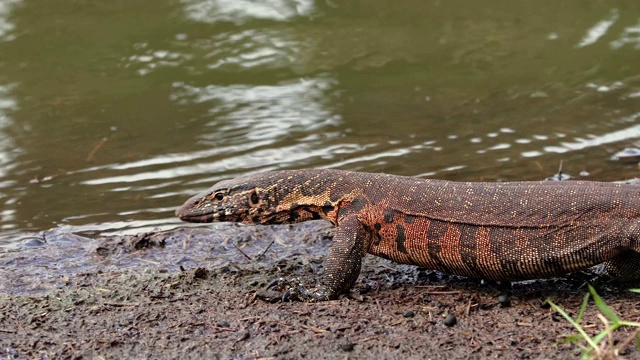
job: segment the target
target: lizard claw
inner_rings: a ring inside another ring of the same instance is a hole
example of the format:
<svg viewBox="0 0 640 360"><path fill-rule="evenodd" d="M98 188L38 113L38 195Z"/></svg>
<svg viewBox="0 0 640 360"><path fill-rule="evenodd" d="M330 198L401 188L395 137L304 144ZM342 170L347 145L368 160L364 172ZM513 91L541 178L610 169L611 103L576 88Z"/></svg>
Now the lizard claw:
<svg viewBox="0 0 640 360"><path fill-rule="evenodd" d="M296 279L292 281L290 281L284 278L279 278L274 280L267 285L265 289L268 290L275 288L282 290L283 289L290 288L293 286L299 286L299 280Z"/></svg>
<svg viewBox="0 0 640 360"><path fill-rule="evenodd" d="M258 296L266 300L273 301L279 300L283 302L296 301L315 302L328 300L329 298L325 291L316 289L310 290L303 286L298 279L290 280L282 278L278 278L267 285L263 292L258 293ZM282 294L278 299L274 298L274 293Z"/></svg>

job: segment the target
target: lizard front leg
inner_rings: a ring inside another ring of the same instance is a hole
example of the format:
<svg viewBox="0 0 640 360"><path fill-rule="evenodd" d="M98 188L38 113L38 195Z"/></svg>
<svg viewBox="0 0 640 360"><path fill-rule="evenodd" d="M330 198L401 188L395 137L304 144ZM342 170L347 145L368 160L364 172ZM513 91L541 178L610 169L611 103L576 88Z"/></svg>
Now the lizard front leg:
<svg viewBox="0 0 640 360"><path fill-rule="evenodd" d="M293 299L312 302L335 299L341 294L348 292L354 285L359 275L364 254L364 244L370 235L364 228L354 213L342 219L339 223L329 251L329 255L325 262L323 278L319 287L309 290L299 284L295 284L282 279L276 281L267 287L284 287L286 296Z"/></svg>

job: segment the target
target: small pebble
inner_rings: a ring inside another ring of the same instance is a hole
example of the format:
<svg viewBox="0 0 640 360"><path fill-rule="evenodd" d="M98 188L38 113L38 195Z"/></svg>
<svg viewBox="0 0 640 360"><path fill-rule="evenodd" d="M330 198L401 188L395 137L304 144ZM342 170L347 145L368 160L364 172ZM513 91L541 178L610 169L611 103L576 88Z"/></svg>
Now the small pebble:
<svg viewBox="0 0 640 360"><path fill-rule="evenodd" d="M230 328L230 323L226 322L228 321L221 320L216 323L216 326L224 328Z"/></svg>
<svg viewBox="0 0 640 360"><path fill-rule="evenodd" d="M207 269L203 268L197 268L194 272L193 277L199 279L206 279L209 273L209 272Z"/></svg>
<svg viewBox="0 0 640 360"><path fill-rule="evenodd" d="M241 337L236 340L236 342L239 342L244 341L250 338L250 333L249 331L245 331L241 336Z"/></svg>
<svg viewBox="0 0 640 360"><path fill-rule="evenodd" d="M411 310L408 310L404 312L403 315L406 318L413 318L415 316L415 312Z"/></svg>
<svg viewBox="0 0 640 360"><path fill-rule="evenodd" d="M509 297L506 295L501 295L498 297L498 301L500 304L502 308L511 306L511 302Z"/></svg>
<svg viewBox="0 0 640 360"><path fill-rule="evenodd" d="M343 351L348 352L353 351L354 347L355 344L345 337L342 337L339 341L339 348Z"/></svg>
<svg viewBox="0 0 640 360"><path fill-rule="evenodd" d="M457 322L456 316L452 314L448 314L444 320L444 325L449 327L454 326Z"/></svg>

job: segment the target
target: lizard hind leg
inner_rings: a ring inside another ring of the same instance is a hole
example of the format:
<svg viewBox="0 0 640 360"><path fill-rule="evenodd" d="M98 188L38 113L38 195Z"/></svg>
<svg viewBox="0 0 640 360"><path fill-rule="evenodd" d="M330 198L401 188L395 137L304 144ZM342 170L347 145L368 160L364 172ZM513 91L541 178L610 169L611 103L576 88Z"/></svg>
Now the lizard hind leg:
<svg viewBox="0 0 640 360"><path fill-rule="evenodd" d="M608 275L612 276L615 280L626 281L640 280L640 252L629 250L622 253L605 263L605 269Z"/></svg>

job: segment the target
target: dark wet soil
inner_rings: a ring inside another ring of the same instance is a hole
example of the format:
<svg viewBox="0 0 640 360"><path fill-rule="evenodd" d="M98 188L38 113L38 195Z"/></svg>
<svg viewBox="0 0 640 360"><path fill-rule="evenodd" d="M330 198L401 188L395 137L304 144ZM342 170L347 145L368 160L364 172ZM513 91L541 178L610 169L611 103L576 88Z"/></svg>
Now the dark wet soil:
<svg viewBox="0 0 640 360"><path fill-rule="evenodd" d="M41 244L14 252L0 253L0 359L110 359L133 358L176 359L468 359L493 358L516 359L574 359L581 351L574 344L563 342L564 336L576 333L570 324L544 302L548 297L575 316L587 290L584 282L593 274L580 272L570 278L509 284L492 284L391 263L374 257L367 257L355 292L338 300L320 303L279 302L271 303L257 298L256 293L277 277L297 277L309 285L322 270L321 250L329 246L331 230L324 225L301 225L301 227L270 227L182 228L171 231L123 237L105 237L92 240L71 234L46 234ZM640 321L640 296L626 291L627 286L615 286L602 281L596 285L604 300L625 320ZM610 350L616 347L620 358L639 358L639 353L634 349L636 328L621 328L607 341ZM603 328L594 305L590 304L582 322L587 332L593 335Z"/></svg>

